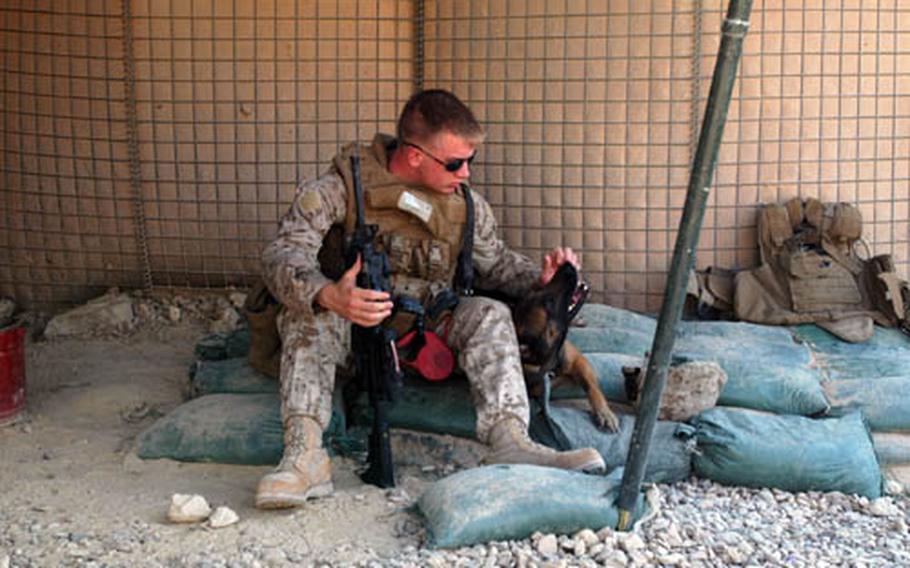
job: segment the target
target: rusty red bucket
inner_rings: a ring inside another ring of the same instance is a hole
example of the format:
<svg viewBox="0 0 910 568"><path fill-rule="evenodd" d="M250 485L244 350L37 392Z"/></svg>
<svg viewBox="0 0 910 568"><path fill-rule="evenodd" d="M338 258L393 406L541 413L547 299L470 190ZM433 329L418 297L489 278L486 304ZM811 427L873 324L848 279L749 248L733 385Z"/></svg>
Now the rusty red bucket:
<svg viewBox="0 0 910 568"><path fill-rule="evenodd" d="M25 366L25 327L14 327L0 330L0 426L8 425L16 421L21 410L25 407L26 397Z"/></svg>

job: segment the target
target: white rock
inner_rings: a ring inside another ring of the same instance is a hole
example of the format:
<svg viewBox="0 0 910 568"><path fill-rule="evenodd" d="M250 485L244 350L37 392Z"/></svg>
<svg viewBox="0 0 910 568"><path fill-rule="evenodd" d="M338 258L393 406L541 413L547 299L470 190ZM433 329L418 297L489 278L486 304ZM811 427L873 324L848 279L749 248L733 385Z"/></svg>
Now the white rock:
<svg viewBox="0 0 910 568"><path fill-rule="evenodd" d="M168 318L171 322L176 323L180 321L182 314L180 308L172 305L168 307Z"/></svg>
<svg viewBox="0 0 910 568"><path fill-rule="evenodd" d="M228 297L229 302L238 310L242 308L246 302L247 294L242 292L235 292L230 293Z"/></svg>
<svg viewBox="0 0 910 568"><path fill-rule="evenodd" d="M218 506L208 518L208 526L215 529L229 526L239 521L239 516L231 508L224 506Z"/></svg>
<svg viewBox="0 0 910 568"><path fill-rule="evenodd" d="M866 509L869 514L884 517L897 516L901 514L901 510L895 505L890 497L882 497L871 502Z"/></svg>
<svg viewBox="0 0 910 568"><path fill-rule="evenodd" d="M211 509L205 498L199 495L174 494L171 499L171 503L168 512L168 518L171 522L178 523L190 523L202 521L208 517L211 513Z"/></svg>
<svg viewBox="0 0 910 568"><path fill-rule="evenodd" d="M661 556L656 559L661 565L670 566L676 566L682 564L685 560L685 555L678 553L673 553Z"/></svg>
<svg viewBox="0 0 910 568"><path fill-rule="evenodd" d="M130 329L133 324L133 299L126 294L108 293L85 304L56 316L49 322L44 331L46 337L51 338L85 334L101 331L122 331Z"/></svg>
<svg viewBox="0 0 910 568"><path fill-rule="evenodd" d="M899 495L903 494L904 490L904 485L900 482L896 480L892 479L886 479L884 486L884 490L886 494L891 495Z"/></svg>
<svg viewBox="0 0 910 568"><path fill-rule="evenodd" d="M536 546L538 552L545 556L555 555L558 550L557 539L554 534L546 534L539 539Z"/></svg>
<svg viewBox="0 0 910 568"><path fill-rule="evenodd" d="M621 548L627 553L645 548L645 544L641 537L634 533L617 533L617 540Z"/></svg>
<svg viewBox="0 0 910 568"><path fill-rule="evenodd" d="M599 542L600 540L595 532L590 529L585 528L579 531L575 534L574 538L577 540L582 540L586 545L590 547Z"/></svg>
<svg viewBox="0 0 910 568"><path fill-rule="evenodd" d="M241 318L237 311L233 307L227 306L222 309L217 317L209 326L210 333L228 332L237 328L240 323Z"/></svg>
<svg viewBox="0 0 910 568"><path fill-rule="evenodd" d="M7 554L4 554L0 555L0 568L10 568L10 564L11 560L9 555Z"/></svg>

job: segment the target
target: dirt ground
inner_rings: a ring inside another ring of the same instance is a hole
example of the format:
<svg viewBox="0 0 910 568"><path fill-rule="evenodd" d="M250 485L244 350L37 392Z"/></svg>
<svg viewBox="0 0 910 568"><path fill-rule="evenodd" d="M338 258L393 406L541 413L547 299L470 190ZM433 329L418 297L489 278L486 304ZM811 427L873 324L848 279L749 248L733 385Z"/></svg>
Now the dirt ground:
<svg viewBox="0 0 910 568"><path fill-rule="evenodd" d="M205 331L199 326L184 324L137 332L128 337L40 341L27 344L28 407L17 424L0 429L0 562L1 566L220 566L349 565L387 557L422 542L421 520L406 509L434 476L434 465L425 462L397 468L398 489L382 490L363 484L356 475L357 461L340 458L334 460L335 495L294 510L266 512L253 508L254 487L269 467L184 463L167 460L143 461L135 456L133 445L138 434L157 417L182 403L188 365L194 360L193 347ZM241 522L223 529L209 529L200 524L177 525L167 522L166 512L173 493L196 493L204 496L212 506L225 505L237 512Z"/></svg>

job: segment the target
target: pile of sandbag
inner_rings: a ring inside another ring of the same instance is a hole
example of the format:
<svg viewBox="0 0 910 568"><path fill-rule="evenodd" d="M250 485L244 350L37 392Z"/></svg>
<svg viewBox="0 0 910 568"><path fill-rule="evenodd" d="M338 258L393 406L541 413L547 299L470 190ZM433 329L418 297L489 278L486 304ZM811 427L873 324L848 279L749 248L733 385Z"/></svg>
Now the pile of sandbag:
<svg viewBox="0 0 910 568"><path fill-rule="evenodd" d="M878 329L866 344L847 344L811 324L790 328L735 322L683 321L678 326L673 353L675 359L715 362L727 376L716 406L684 422L659 421L655 430L645 480L670 483L694 475L727 484L781 488L793 491L840 491L875 498L882 494L881 464L890 468L910 465L910 340L893 329ZM251 464L277 463L281 454L282 442L277 381L255 371L246 363L249 337L242 331L209 336L197 345L198 360L189 373L188 402L160 420L140 437L139 457ZM651 346L656 326L655 318L603 305L589 304L582 311L585 327L571 327L568 338L587 356L599 374L601 388L613 404L627 403L622 367L641 366ZM533 403L531 435L540 442L561 449L591 446L600 451L610 469L624 465L635 420L633 413L620 414L619 432L604 432L595 427L581 401L584 393L555 391L549 404ZM390 427L473 438L475 416L466 379L457 376L439 384L408 378L402 397L389 411ZM337 452L363 451L363 429L351 429L352 424L368 425L369 408L364 394L337 388L332 426L325 433L326 446ZM439 485L437 498L429 494L424 502L437 504L451 498L451 485ZM477 476L529 475L522 469L482 471Z"/></svg>

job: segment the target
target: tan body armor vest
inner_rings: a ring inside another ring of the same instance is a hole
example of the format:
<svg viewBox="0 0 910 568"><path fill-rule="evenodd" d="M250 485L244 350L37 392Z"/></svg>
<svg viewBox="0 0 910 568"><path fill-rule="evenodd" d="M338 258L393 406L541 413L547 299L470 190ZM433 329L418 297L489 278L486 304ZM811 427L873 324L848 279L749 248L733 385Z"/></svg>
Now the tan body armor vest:
<svg viewBox="0 0 910 568"><path fill-rule="evenodd" d="M867 260L859 259L853 250L862 233L862 219L858 209L849 203L823 203L815 199L802 200L795 198L783 205L771 204L763 206L758 216L758 236L762 265L755 269L738 273L735 277L734 311L737 318L750 322L788 325L813 322L848 341L864 341L873 335L873 322L885 326L894 326L904 320L906 283L897 278L890 255L883 255Z"/></svg>
<svg viewBox="0 0 910 568"><path fill-rule="evenodd" d="M364 145L359 147L362 186L364 199L365 223L379 226L377 246L388 255L392 276L391 281L394 294L404 294L424 303L434 294L443 289L452 288L466 223L467 207L462 193L444 194L416 185L404 183L388 171L388 155L395 143L393 138L379 133L370 146ZM344 234L350 234L356 225L356 202L350 165L350 157L355 150L355 144L348 144L334 159L334 164L344 181L347 189L347 214L343 230ZM469 191L467 187L462 186L462 191Z"/></svg>

